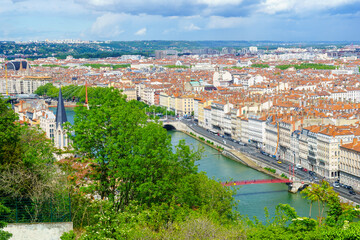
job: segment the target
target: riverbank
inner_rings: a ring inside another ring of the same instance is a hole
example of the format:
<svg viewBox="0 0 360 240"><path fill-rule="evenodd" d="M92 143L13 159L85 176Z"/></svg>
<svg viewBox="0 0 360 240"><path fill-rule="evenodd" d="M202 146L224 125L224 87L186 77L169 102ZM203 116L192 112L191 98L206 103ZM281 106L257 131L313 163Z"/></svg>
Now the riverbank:
<svg viewBox="0 0 360 240"><path fill-rule="evenodd" d="M227 149L225 150L219 151L218 145L214 145L207 142L207 140L211 142L211 139L209 139L205 136L201 135L195 136L197 135L190 134L190 132L184 131L180 131L187 135L220 152L223 156L227 157L232 160L240 163L252 168L253 169L266 174L272 177L279 179L285 179L285 178L280 175L284 174L284 172L279 169L274 169L282 173L279 175L280 174L273 173L265 169L265 167L268 168L273 169L273 166L268 165L264 167L265 166L260 166L253 160L249 158L249 157L238 151L229 147L225 144L220 144L223 149ZM201 137L205 139L205 140L200 139L199 137ZM227 155L227 152L229 152L232 153ZM236 155L234 156L230 156L232 155L230 154Z"/></svg>
<svg viewBox="0 0 360 240"><path fill-rule="evenodd" d="M214 136L209 133L204 129L195 125L185 123L181 123L188 127L184 128L206 139L213 141L221 146L226 150L234 150L238 159L230 158L231 159L241 163L255 170L259 171L258 167L262 168L261 172L273 177L277 178L281 178L281 175L294 179L298 185L304 181L307 182L310 177L305 173L301 171L295 171L295 178L293 178L293 174L287 169L291 169L292 163L284 161L281 163L279 163L275 160L271 158L264 156L255 149L248 146L246 147L239 147L239 145L232 142L228 140ZM345 203L349 203L360 204L359 198L352 196L340 191L336 191L338 189L333 189L338 193L341 201ZM276 169L276 174L274 175L270 172L264 169L262 169L266 167L267 168ZM255 165L250 165L244 162L244 158L245 160L249 159ZM195 136L190 136L193 138ZM228 157L228 155L224 155ZM199 140L198 138L195 139Z"/></svg>

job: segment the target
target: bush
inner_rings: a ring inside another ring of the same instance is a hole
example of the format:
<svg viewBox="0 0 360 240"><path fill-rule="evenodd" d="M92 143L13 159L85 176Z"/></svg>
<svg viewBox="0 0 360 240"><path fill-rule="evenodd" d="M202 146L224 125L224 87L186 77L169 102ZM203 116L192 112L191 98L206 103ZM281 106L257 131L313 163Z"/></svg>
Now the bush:
<svg viewBox="0 0 360 240"><path fill-rule="evenodd" d="M62 240L75 240L76 238L76 236L73 230L71 230L71 231L63 233L61 237L59 238Z"/></svg>
<svg viewBox="0 0 360 240"><path fill-rule="evenodd" d="M270 172L275 173L276 173L276 170L271 168L265 167L264 169Z"/></svg>
<svg viewBox="0 0 360 240"><path fill-rule="evenodd" d="M282 172L281 177L284 178L288 179L288 177L283 173Z"/></svg>

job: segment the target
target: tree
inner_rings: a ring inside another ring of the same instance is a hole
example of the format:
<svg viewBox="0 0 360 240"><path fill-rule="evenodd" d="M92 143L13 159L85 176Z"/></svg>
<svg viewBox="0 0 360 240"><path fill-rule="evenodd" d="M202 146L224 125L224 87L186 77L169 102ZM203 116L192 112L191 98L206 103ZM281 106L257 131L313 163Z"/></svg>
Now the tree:
<svg viewBox="0 0 360 240"><path fill-rule="evenodd" d="M6 240L11 239L9 238L13 235L12 234L6 231L5 231L1 229L7 226L7 223L3 221L0 220L0 239L2 240ZM5 207L0 203L0 216L9 212L9 209Z"/></svg>
<svg viewBox="0 0 360 240"><path fill-rule="evenodd" d="M327 203L329 207L327 222L331 222L334 224L338 221L341 215L345 214L343 221L346 219L351 218L349 214L345 211L348 207L341 207L340 201L338 197L338 194L334 192L332 188L328 182L323 180L320 184L312 184L302 191L305 195L304 197L308 198L311 202L311 204L314 202L318 202L319 212L319 223L321 226L324 210ZM310 208L310 215L311 213L311 206Z"/></svg>
<svg viewBox="0 0 360 240"><path fill-rule="evenodd" d="M143 204L149 204L157 202L168 202L177 190L176 183L189 174L196 174L194 161L198 159L199 155L190 151L189 147L182 143L177 147L177 151L173 153L170 137L160 123L150 122L144 112L132 102L127 103L124 96L117 90L112 88L105 88L101 98L89 98L89 110L83 107L76 108L75 123L68 131L75 133L70 135L73 141L73 148L86 159L91 159L93 171L91 178L95 184L91 185L100 195L102 199L111 199L116 209L122 209L132 201L136 200Z"/></svg>
<svg viewBox="0 0 360 240"><path fill-rule="evenodd" d="M0 159L2 159L1 164L9 163L13 161L17 158L18 154L17 149L19 138L20 132L19 134L20 129L19 125L15 123L17 117L13 110L11 109L11 105L7 103L5 98L0 98Z"/></svg>

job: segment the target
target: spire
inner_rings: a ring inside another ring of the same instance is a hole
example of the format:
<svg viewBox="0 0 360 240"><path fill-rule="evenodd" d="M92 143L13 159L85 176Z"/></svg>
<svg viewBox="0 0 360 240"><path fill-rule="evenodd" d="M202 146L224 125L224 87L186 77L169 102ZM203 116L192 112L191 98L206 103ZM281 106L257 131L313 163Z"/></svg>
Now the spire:
<svg viewBox="0 0 360 240"><path fill-rule="evenodd" d="M56 114L56 118L55 123L56 121L56 127L62 126L63 123L67 122L67 118L65 109L64 104L63 98L62 95L61 88L60 86L59 92L59 96L57 106Z"/></svg>

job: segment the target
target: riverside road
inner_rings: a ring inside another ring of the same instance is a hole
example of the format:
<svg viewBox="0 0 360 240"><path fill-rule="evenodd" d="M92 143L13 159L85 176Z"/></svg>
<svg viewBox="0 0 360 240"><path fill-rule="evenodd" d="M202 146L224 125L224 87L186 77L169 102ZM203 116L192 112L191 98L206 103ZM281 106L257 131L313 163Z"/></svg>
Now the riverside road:
<svg viewBox="0 0 360 240"><path fill-rule="evenodd" d="M214 141L214 143L218 143L233 148L246 154L258 160L269 164L275 168L288 173L290 166L291 170L294 164L282 159L280 164L273 158L262 154L259 149L256 149L256 147L249 145L243 146L238 143L233 142L231 139L227 139L217 135L209 132L192 121L186 120L181 121L188 126L193 132L206 137ZM347 199L360 204L360 195L350 195L349 190L341 187L334 187L334 190L339 193L339 195ZM295 168L295 176L301 179L309 181L314 181L316 182L320 180L314 180L314 178L307 172ZM315 175L316 179L320 179L320 177Z"/></svg>

